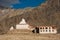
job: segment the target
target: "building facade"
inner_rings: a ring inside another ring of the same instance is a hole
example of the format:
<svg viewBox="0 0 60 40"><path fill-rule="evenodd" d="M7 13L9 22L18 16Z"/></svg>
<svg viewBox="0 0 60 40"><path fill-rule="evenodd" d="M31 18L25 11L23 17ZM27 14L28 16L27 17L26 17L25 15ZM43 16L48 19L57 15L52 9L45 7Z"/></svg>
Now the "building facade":
<svg viewBox="0 0 60 40"><path fill-rule="evenodd" d="M56 34L57 32L57 31L56 27L52 26L38 26L40 27L36 27L34 30L34 33L46 34Z"/></svg>
<svg viewBox="0 0 60 40"><path fill-rule="evenodd" d="M49 26L43 26L39 28L39 33L43 34L44 33L57 33L57 29L55 27Z"/></svg>

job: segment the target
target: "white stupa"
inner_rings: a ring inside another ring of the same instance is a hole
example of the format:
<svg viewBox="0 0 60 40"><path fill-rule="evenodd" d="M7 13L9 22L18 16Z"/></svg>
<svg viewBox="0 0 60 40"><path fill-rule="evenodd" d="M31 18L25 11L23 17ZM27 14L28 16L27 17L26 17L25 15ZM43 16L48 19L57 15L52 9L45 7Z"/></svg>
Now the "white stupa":
<svg viewBox="0 0 60 40"><path fill-rule="evenodd" d="M22 25L27 24L25 20L26 19L22 19L22 21L18 24L24 24Z"/></svg>
<svg viewBox="0 0 60 40"><path fill-rule="evenodd" d="M16 24L16 29L28 29L28 25L29 26L26 22L25 19L21 19L23 20L17 25Z"/></svg>

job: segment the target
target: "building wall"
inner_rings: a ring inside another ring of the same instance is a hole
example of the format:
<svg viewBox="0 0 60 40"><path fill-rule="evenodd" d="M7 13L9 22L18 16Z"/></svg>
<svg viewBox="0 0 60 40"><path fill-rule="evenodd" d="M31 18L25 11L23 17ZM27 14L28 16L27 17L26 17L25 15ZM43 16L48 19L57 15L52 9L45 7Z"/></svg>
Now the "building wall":
<svg viewBox="0 0 60 40"><path fill-rule="evenodd" d="M57 33L57 29L53 29L52 27L48 27L46 28L45 26L44 28L40 29L42 28L39 28L39 32L40 34L51 33Z"/></svg>
<svg viewBox="0 0 60 40"><path fill-rule="evenodd" d="M23 24L25 25L16 25L16 29L28 29L29 24L28 26L28 24Z"/></svg>

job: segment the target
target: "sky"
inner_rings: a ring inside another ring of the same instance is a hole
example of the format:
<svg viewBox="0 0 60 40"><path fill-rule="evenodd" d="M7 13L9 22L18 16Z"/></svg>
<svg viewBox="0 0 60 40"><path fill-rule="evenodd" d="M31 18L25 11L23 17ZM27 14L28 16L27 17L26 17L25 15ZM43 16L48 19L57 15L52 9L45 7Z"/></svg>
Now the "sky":
<svg viewBox="0 0 60 40"><path fill-rule="evenodd" d="M16 9L20 8L33 7L39 6L40 4L45 2L47 0L0 0L0 5L8 7L11 7Z"/></svg>

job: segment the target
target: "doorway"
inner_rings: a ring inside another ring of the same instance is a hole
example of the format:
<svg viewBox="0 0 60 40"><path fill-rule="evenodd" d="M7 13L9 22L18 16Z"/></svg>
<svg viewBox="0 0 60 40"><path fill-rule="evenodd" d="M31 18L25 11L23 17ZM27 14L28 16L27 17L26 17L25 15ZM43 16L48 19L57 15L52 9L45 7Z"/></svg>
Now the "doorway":
<svg viewBox="0 0 60 40"><path fill-rule="evenodd" d="M36 28L31 31L34 33L39 33L39 28L38 27L34 27Z"/></svg>

